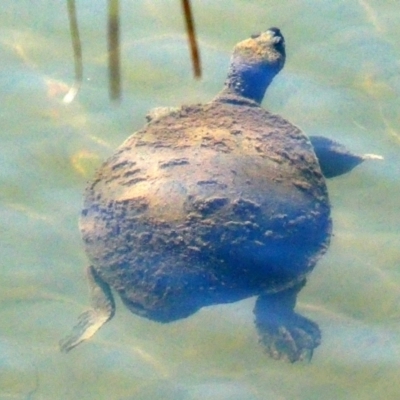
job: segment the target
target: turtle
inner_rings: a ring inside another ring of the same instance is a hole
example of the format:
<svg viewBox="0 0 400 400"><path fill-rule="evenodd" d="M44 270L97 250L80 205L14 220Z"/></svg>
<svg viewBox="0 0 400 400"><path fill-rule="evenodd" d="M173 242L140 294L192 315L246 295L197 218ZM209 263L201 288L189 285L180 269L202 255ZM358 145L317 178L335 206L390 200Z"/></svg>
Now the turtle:
<svg viewBox="0 0 400 400"><path fill-rule="evenodd" d="M280 116L260 107L266 90L285 63L285 40L279 28L273 27L239 42L234 48L226 81L221 92L208 103L152 110L149 115L147 124L125 140L112 156L103 163L86 189L80 220L80 228L89 263L87 271L92 308L82 314L72 332L60 342L61 351L67 352L91 336L115 314L114 292L119 295L124 305L134 314L162 323L173 322L190 316L203 307L234 302L251 297L256 297L254 310L255 324L261 346L270 357L289 361L310 360L315 348L321 343L321 333L317 323L295 311L297 296L317 262L328 249L332 230L331 209L325 177L334 177L349 171L365 159L375 157L355 155L333 140L322 137L308 138L299 128Z"/></svg>

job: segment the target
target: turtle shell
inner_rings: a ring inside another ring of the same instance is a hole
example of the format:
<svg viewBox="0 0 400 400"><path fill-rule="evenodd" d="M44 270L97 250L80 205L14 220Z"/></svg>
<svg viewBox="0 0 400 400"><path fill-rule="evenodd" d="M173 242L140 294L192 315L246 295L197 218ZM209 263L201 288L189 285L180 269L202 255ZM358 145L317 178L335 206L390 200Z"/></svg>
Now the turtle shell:
<svg viewBox="0 0 400 400"><path fill-rule="evenodd" d="M117 291L128 308L138 314L163 323L185 317L206 305L235 301L265 292L276 292L296 284L309 273L328 246L331 232L330 208L326 185L310 141L298 128L279 116L270 113L251 100L220 98L208 104L185 106L151 122L128 138L102 166L87 189L80 224L87 253L95 270L104 281Z"/></svg>

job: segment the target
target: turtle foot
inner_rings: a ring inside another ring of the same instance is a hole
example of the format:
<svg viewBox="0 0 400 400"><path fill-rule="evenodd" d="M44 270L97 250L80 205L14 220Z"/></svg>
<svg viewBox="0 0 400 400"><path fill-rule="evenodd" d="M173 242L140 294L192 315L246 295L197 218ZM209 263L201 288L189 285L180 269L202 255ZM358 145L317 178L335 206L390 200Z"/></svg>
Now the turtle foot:
<svg viewBox="0 0 400 400"><path fill-rule="evenodd" d="M294 312L291 316L284 319L280 318L279 323L271 322L266 322L257 321L257 327L260 342L269 356L274 359L282 359L290 362L301 361L310 361L313 355L314 349L321 343L321 334L318 325L312 321Z"/></svg>
<svg viewBox="0 0 400 400"><path fill-rule="evenodd" d="M305 284L305 280L292 287L277 293L259 295L254 310L256 327L259 335L260 343L264 346L266 353L274 359L280 359L292 362L305 360L310 362L314 349L321 343L321 333L317 324L301 315L294 312L297 294Z"/></svg>
<svg viewBox="0 0 400 400"><path fill-rule="evenodd" d="M61 351L66 353L75 347L80 343L92 337L100 328L103 325L112 318L115 312L115 305L110 288L97 274L93 267L89 267L87 270L92 309L86 311L79 316L78 322L74 327L71 333L59 342L60 348Z"/></svg>
<svg viewBox="0 0 400 400"><path fill-rule="evenodd" d="M332 178L349 172L358 165L367 160L383 160L382 156L374 154L363 154L361 155L352 153L343 145L331 139L320 136L309 136L310 140L320 164L321 170L325 178Z"/></svg>

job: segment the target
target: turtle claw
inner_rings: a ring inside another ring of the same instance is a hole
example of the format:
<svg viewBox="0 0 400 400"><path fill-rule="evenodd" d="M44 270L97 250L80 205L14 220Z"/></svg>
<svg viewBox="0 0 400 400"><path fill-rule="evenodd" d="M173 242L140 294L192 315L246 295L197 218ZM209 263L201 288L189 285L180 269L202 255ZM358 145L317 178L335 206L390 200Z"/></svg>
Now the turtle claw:
<svg viewBox="0 0 400 400"><path fill-rule="evenodd" d="M384 157L380 155L374 154L363 154L362 156L364 160L384 160Z"/></svg>
<svg viewBox="0 0 400 400"><path fill-rule="evenodd" d="M165 116L171 113L172 112L177 111L181 108L177 107L156 107L148 111L145 117L146 117L147 123Z"/></svg>
<svg viewBox="0 0 400 400"><path fill-rule="evenodd" d="M78 318L78 322L73 328L71 333L60 341L59 343L61 351L66 353L75 347L80 343L90 338L97 332L99 328L103 325L110 319L109 315L103 313L99 313L94 310L90 309L81 314Z"/></svg>

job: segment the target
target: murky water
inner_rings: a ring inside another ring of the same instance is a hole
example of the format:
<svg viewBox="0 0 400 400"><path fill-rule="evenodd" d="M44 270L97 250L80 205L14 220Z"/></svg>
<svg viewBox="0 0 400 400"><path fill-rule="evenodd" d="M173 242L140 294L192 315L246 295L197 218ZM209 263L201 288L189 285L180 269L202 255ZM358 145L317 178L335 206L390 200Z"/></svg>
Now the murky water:
<svg viewBox="0 0 400 400"><path fill-rule="evenodd" d="M193 2L205 71L202 81L193 81L179 1L122 1L123 27L124 100L118 108L110 105L107 95L105 19L106 1L78 2L85 67L85 83L76 101L66 106L60 101L74 78L65 1L3 1L0 16L1 73L0 77L1 115L1 197L0 348L0 399L164 399L168 400L351 399L399 399L400 347L400 112L400 32L398 4L390 0L326 1L271 1ZM116 317L89 342L66 355L59 352L57 342L68 331L88 304L83 268L87 263L77 227L83 188L95 169L126 137L143 124L146 111L155 106L208 101L222 86L232 46L241 39L271 26L280 26L287 41L287 64L266 95L264 106L286 117L310 134L322 134L338 140L355 152L383 154L385 161L366 162L350 174L329 181L335 232L330 250L319 264L299 298L299 310L320 324L324 338L311 363L288 364L267 359L258 345L252 314L254 299L204 309L188 319L164 326L131 315L118 301Z"/></svg>

